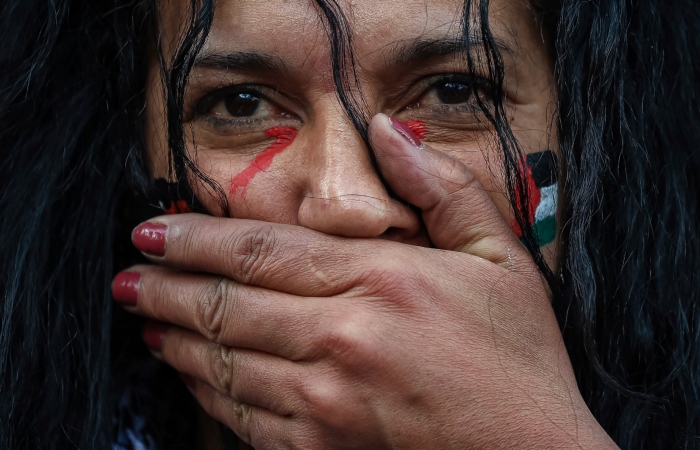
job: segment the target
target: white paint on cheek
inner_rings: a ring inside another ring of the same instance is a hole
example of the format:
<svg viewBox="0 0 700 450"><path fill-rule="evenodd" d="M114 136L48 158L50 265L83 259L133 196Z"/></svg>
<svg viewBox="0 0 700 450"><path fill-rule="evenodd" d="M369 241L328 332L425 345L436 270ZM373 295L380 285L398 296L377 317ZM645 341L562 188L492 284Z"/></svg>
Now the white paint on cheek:
<svg viewBox="0 0 700 450"><path fill-rule="evenodd" d="M535 213L535 223L555 215L557 211L558 195L558 184L553 184L553 185L541 188L541 199Z"/></svg>

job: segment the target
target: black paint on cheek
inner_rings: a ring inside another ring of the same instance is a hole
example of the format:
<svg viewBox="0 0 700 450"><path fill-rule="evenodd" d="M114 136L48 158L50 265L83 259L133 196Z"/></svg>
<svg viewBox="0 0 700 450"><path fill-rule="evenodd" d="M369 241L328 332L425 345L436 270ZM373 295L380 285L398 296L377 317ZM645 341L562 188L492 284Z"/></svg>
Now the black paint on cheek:
<svg viewBox="0 0 700 450"><path fill-rule="evenodd" d="M544 151L527 155L526 160L527 165L531 168L536 187L539 189L557 183L558 173L558 167L557 158L554 152L550 150Z"/></svg>

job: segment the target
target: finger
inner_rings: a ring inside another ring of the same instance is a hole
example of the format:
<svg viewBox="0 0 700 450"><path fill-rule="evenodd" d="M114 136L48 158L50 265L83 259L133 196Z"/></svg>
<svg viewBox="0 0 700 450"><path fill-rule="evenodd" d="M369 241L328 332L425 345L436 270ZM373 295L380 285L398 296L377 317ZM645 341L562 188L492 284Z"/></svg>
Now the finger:
<svg viewBox="0 0 700 450"><path fill-rule="evenodd" d="M285 442L284 437L294 435L291 431L292 425L290 419L260 407L238 402L224 395L204 382L196 379L190 379L187 384L190 390L207 414L231 429L241 440L257 449L276 448L280 443Z"/></svg>
<svg viewBox="0 0 700 450"><path fill-rule="evenodd" d="M303 367L293 362L280 357L252 350L234 348L213 343L198 334L178 327L157 324L145 326L144 334L161 333L159 349L155 349L162 359L178 371L203 381L222 394L237 402L261 407L280 415L290 415L294 409L294 394L299 392L299 384L303 377L302 373Z"/></svg>
<svg viewBox="0 0 700 450"><path fill-rule="evenodd" d="M378 114L371 122L369 130L370 141L385 180L399 196L420 209L432 242L439 248L468 253L501 265L513 259L513 253L521 251L521 245L472 171L459 161L443 153L421 144L405 125L383 114Z"/></svg>
<svg viewBox="0 0 700 450"><path fill-rule="evenodd" d="M274 223L234 219L226 219L194 214L184 214L158 217L137 227L132 236L133 244L153 261L188 271L203 272L221 275L244 284L253 285L298 295L323 297L348 291L373 268L372 260L378 257L389 242L358 240L331 236L301 227Z"/></svg>
<svg viewBox="0 0 700 450"><path fill-rule="evenodd" d="M131 304L130 311L158 321L170 323L195 331L211 341L234 347L255 349L295 360L301 359L310 352L311 339L306 336L316 329L321 317L331 306L328 301L316 298L304 298L271 290L241 284L224 277L188 273L157 266L137 266L117 276L113 284L114 299L135 298L136 302ZM136 289L135 293L123 293L129 289ZM132 281L136 275L139 281Z"/></svg>

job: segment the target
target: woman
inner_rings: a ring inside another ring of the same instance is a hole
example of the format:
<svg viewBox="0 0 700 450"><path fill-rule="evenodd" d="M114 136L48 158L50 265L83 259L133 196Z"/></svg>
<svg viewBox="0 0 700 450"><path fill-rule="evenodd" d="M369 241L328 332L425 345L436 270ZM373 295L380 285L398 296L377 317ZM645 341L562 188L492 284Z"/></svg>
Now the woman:
<svg viewBox="0 0 700 450"><path fill-rule="evenodd" d="M206 424L192 430L192 405L170 372L144 358L133 319L111 306L110 283L114 273L113 295L129 312L161 321L147 325L143 336L154 355L176 369L205 411L254 446L561 447L693 447L698 443L697 273L696 168L698 45L688 39L699 26L699 8L687 1L673 4L609 2L492 2L279 2L224 1L191 5L184 2L99 4L70 2L49 10L23 2L3 7L3 100L3 219L2 436L5 447L99 448L158 440L164 449L206 433ZM142 266L125 241L132 228L148 218L134 231L133 243L154 265ZM235 217L220 220L203 214L159 216L165 210Z"/></svg>

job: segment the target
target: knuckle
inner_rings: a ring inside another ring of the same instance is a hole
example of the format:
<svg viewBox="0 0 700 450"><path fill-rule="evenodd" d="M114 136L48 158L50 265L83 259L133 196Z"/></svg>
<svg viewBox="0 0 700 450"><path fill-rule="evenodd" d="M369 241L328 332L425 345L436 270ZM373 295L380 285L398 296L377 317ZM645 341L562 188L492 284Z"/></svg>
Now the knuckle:
<svg viewBox="0 0 700 450"><path fill-rule="evenodd" d="M254 437L252 434L253 408L249 405L239 402L232 402L231 413L231 423L230 428L236 431L239 437L246 443L253 444Z"/></svg>
<svg viewBox="0 0 700 450"><path fill-rule="evenodd" d="M471 182L475 178L473 173L461 160L441 152L439 155L434 155L432 173L442 180L455 185L460 185Z"/></svg>
<svg viewBox="0 0 700 450"><path fill-rule="evenodd" d="M317 343L317 352L323 356L346 366L353 366L369 358L375 357L378 349L377 336L370 331L373 321L368 313L353 312L344 314L330 321L326 331L322 333Z"/></svg>
<svg viewBox="0 0 700 450"><path fill-rule="evenodd" d="M341 383L329 376L318 376L314 380L307 382L302 394L302 399L306 406L305 411L310 415L309 419L313 422L321 425L325 428L334 429L347 429L347 425L352 421L355 415L350 412L352 402L350 400L346 390Z"/></svg>
<svg viewBox="0 0 700 450"><path fill-rule="evenodd" d="M236 355L234 350L228 347L212 344L216 348L212 348L213 359L210 365L211 369L211 379L216 389L224 393L232 394L234 389L233 382L233 373Z"/></svg>
<svg viewBox="0 0 700 450"><path fill-rule="evenodd" d="M233 265L232 271L238 278L244 282L249 282L255 279L263 269L271 258L275 251L278 243L278 237L274 227L269 226L260 226L246 232L241 235L236 237L230 245L231 260Z"/></svg>
<svg viewBox="0 0 700 450"><path fill-rule="evenodd" d="M184 231L181 227L176 227L169 234L168 246L170 251L173 247L181 249L181 253L185 259L189 255L197 255L202 246L205 235L200 227L196 226L191 226L187 227L184 227Z"/></svg>
<svg viewBox="0 0 700 450"><path fill-rule="evenodd" d="M461 161L453 160L448 168L448 176L445 178L450 181L450 185L447 191L451 194L467 191L481 187L474 173L465 166Z"/></svg>
<svg viewBox="0 0 700 450"><path fill-rule="evenodd" d="M221 341L224 324L228 315L227 312L230 302L233 301L235 288L234 283L230 280L226 278L220 278L213 283L205 296L205 300L198 304L198 310L196 315L198 318L198 326L200 333L208 339L217 342Z"/></svg>
<svg viewBox="0 0 700 450"><path fill-rule="evenodd" d="M139 295L139 301L138 306L142 311L157 315L168 310L169 304L172 299L172 291L173 285L169 283L167 277L152 273L145 273L140 280Z"/></svg>

